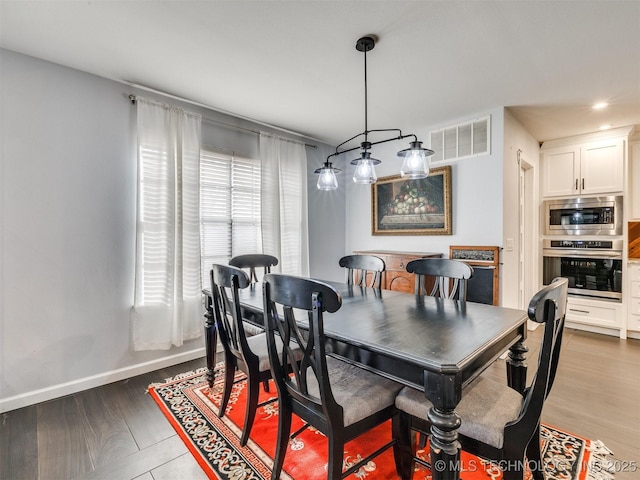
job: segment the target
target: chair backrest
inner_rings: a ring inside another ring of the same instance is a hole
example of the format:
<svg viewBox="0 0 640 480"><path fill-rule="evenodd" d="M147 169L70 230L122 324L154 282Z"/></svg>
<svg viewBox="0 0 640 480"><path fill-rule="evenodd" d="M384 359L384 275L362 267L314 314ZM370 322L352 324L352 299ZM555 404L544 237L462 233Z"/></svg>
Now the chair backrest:
<svg viewBox="0 0 640 480"><path fill-rule="evenodd" d="M528 317L533 321L544 324L544 331L538 359L538 367L530 386L524 392L523 406L519 418L505 427L505 434L510 429L514 432L533 432L539 423L544 402L549 394L554 381L557 369L562 341L567 302L568 278L556 278L547 286L543 288L532 297L528 309Z"/></svg>
<svg viewBox="0 0 640 480"><path fill-rule="evenodd" d="M264 267L264 274L271 273L271 267L278 264L278 260L275 256L264 254L246 254L233 257L229 262L229 265L242 269L247 268L249 269L249 278L251 283L258 282L255 268Z"/></svg>
<svg viewBox="0 0 640 480"><path fill-rule="evenodd" d="M339 293L330 285L311 279L287 275L269 274L263 278L264 307L268 349L272 372L278 391L280 401L288 401L295 414L301 409L326 423L332 420L338 421L342 420L342 408L334 399L329 382L325 350L323 319L324 312L333 313L341 307L342 299ZM308 331L299 329L294 316L294 309L298 310L297 315L308 315ZM294 357L294 351L298 347L304 352L301 360L299 353ZM277 334L282 341L282 346L278 348L275 338ZM293 376L288 375L289 368L293 368Z"/></svg>
<svg viewBox="0 0 640 480"><path fill-rule="evenodd" d="M363 287L367 286L381 289L382 273L385 269L385 264L384 260L376 256L370 255L349 255L341 258L339 261L340 266L346 268L346 283L349 285L357 285ZM367 274L369 274L370 279L367 283Z"/></svg>
<svg viewBox="0 0 640 480"><path fill-rule="evenodd" d="M238 295L239 289L247 288L250 284L249 278L245 271L235 267L217 264L213 264L210 272L212 299L215 321L221 343L226 352L246 362L246 356L255 356L248 346L245 331L243 325Z"/></svg>
<svg viewBox="0 0 640 480"><path fill-rule="evenodd" d="M467 290L467 282L473 275L473 267L462 261L450 259L430 258L411 260L406 266L407 272L416 274L415 285L415 293L418 295L425 295L437 297L466 300ZM430 293L427 292L425 281L426 276L434 277L434 285Z"/></svg>

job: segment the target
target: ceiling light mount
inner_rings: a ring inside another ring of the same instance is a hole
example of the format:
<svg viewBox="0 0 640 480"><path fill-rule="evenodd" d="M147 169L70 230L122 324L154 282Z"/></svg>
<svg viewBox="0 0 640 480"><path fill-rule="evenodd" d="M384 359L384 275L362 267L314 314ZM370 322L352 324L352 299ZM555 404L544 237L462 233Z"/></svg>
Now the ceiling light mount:
<svg viewBox="0 0 640 480"><path fill-rule="evenodd" d="M356 44L356 50L357 50L361 52L365 52L365 53L371 50L375 47L375 44L376 38L372 36L366 36L359 39L358 40Z"/></svg>
<svg viewBox="0 0 640 480"><path fill-rule="evenodd" d="M400 129L368 129L368 103L367 80L367 52L374 49L377 38L373 36L363 36L356 43L356 50L363 53L364 61L364 131L353 136L337 146L335 152L328 156L322 168L315 169L315 173L320 175L318 179L317 188L323 190L336 190L338 185L335 175L341 171L333 167L329 160L335 156L360 149L360 156L349 163L355 166L353 181L359 184L368 184L375 183L377 179L374 167L382 162L378 159L371 157L370 149L375 145L412 137L409 148L400 151L397 155L403 159L400 175L409 179L415 179L426 178L429 173L429 163L427 157L433 155L434 151L422 147L416 136L412 134L404 135ZM373 142L368 141L369 134L375 132L395 132L395 135L388 138ZM364 137L359 146L346 149L340 149L345 145L359 137Z"/></svg>

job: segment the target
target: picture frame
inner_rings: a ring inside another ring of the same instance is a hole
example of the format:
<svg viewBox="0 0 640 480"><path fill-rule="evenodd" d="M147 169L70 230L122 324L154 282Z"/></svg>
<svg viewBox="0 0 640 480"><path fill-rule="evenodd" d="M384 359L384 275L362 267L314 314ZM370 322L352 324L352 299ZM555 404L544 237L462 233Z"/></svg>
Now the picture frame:
<svg viewBox="0 0 640 480"><path fill-rule="evenodd" d="M452 235L451 180L451 166L438 167L431 170L429 176L423 179L407 179L397 175L379 178L376 183L372 184L372 208L371 213L372 235Z"/></svg>

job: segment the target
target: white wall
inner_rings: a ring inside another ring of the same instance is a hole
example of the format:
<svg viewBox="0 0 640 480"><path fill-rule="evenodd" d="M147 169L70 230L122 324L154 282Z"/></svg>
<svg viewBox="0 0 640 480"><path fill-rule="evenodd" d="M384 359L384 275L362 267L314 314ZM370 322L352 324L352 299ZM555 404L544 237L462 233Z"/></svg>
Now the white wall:
<svg viewBox="0 0 640 480"><path fill-rule="evenodd" d="M136 94L168 101L129 86L5 50L0 50L0 85L2 152L0 163L0 250L0 411L5 411L202 356L204 343L201 338L167 351L134 352L130 346L129 311L133 301L135 236L136 175L134 111L127 95ZM257 134L203 121L203 143L255 157L258 146ZM255 130L270 130L241 120L187 104L182 105L209 118ZM321 228L323 242L343 255L344 233ZM344 212L344 200L337 197L333 205L336 212ZM310 218L324 218L324 209L318 213L310 203ZM311 261L321 275L325 273L316 259ZM318 145L323 154L329 147ZM314 157L314 149L306 149Z"/></svg>
<svg viewBox="0 0 640 480"><path fill-rule="evenodd" d="M385 250L427 252L439 252L448 257L450 245L493 245L502 246L503 232L502 216L503 202L502 182L503 136L503 108L485 112L433 126L419 125L403 128L403 133L414 133L428 146L428 135L430 131L472 119L482 115L491 114L491 155L470 158L451 163L452 175L452 235L396 236L372 236L371 231L371 186L356 185L347 180L347 251L380 249ZM383 161L376 169L379 178L385 176L399 174L401 162L396 155L398 151L408 147L408 142L398 141L375 146L371 155ZM350 179L353 173L353 166L348 166L345 178Z"/></svg>

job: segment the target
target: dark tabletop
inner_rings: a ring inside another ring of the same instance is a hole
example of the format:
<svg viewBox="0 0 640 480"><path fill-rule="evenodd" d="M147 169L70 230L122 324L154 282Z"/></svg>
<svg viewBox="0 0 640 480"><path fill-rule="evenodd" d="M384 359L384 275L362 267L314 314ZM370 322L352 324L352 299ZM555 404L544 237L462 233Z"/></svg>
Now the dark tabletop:
<svg viewBox="0 0 640 480"><path fill-rule="evenodd" d="M410 384L423 385L422 371L455 375L459 373L467 380L526 334L526 311L489 305L428 297L422 297L400 292L353 287L338 283L328 282L342 294L343 305L336 313L324 315L325 337L329 339L328 350L402 379ZM263 305L261 284L257 284L254 289L241 290L240 298L244 308L261 314ZM300 319L304 324L305 318L302 314Z"/></svg>

